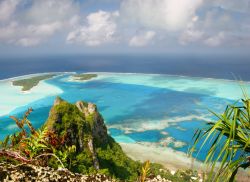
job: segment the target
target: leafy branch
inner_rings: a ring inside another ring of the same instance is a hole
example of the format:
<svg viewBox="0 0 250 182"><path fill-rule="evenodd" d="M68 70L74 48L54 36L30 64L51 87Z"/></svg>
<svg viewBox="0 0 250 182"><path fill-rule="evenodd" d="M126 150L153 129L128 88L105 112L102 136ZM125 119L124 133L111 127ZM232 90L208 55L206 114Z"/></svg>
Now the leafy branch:
<svg viewBox="0 0 250 182"><path fill-rule="evenodd" d="M208 128L204 130L197 130L194 136L194 142L193 146L190 151L190 153L193 153L198 143L202 143L200 150L204 147L205 144L209 144L211 142L209 150L208 150L205 162L210 168L210 173L208 177L211 181L220 181L222 178L226 181L234 181L234 180L239 168L247 169L250 165L249 155L250 149L250 99L245 98L244 100L243 98L240 106L236 105L237 103L232 105L228 105L225 110L221 115L211 111L218 119L216 122L208 122Z"/></svg>

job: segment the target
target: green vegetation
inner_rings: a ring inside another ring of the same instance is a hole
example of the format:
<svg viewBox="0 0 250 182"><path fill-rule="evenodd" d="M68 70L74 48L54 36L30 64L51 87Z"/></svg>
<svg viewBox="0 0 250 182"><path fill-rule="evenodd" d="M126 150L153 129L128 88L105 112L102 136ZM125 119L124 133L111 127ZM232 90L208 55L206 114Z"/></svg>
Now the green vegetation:
<svg viewBox="0 0 250 182"><path fill-rule="evenodd" d="M89 80L93 78L95 78L99 75L95 74L77 74L73 75L73 77L75 80L82 81Z"/></svg>
<svg viewBox="0 0 250 182"><path fill-rule="evenodd" d="M198 181L198 176L196 181L190 178L198 175L192 171L179 171L173 175L167 170L164 170L162 166L158 164L151 164L147 161L144 165L137 161L130 159L122 150L119 144L111 137L107 134L107 130L102 117L94 104L84 102L80 101L75 104L71 104L58 97L55 101L54 105L51 109L48 119L42 128L35 130L28 118L33 109L29 109L25 114L23 118L19 119L11 116L21 131L9 136L0 142L0 162L4 161L10 163L18 164L25 163L42 166L49 166L56 169L60 167L68 169L73 172L85 174L97 174L95 173L105 174L117 180L126 181L144 181L149 178L159 175L174 182Z"/></svg>
<svg viewBox="0 0 250 182"><path fill-rule="evenodd" d="M142 167L141 171L140 180L141 182L145 182L146 178L149 176L150 172L150 161L146 161Z"/></svg>
<svg viewBox="0 0 250 182"><path fill-rule="evenodd" d="M14 86L22 86L22 91L27 91L38 85L40 81L52 78L57 75L55 74L49 74L45 75L37 76L25 79L17 80L16 80L12 82Z"/></svg>
<svg viewBox="0 0 250 182"><path fill-rule="evenodd" d="M151 163L150 166L149 174L146 176L149 177L153 175L151 174L158 176L156 175L160 175L161 177L173 182L199 182L201 178L199 177L198 172L191 169L185 170L178 170L173 174L168 170L163 167L162 165L155 163Z"/></svg>
<svg viewBox="0 0 250 182"><path fill-rule="evenodd" d="M75 105L67 102L57 97L57 102L51 110L50 115L44 126L54 131L59 138L65 138L64 143L57 146L54 153L59 157L67 168L72 171L85 174L102 173L112 176L119 179L134 180L138 177L137 170L140 166L140 162L135 162L125 155L118 143L117 143L107 134L107 130L102 117L96 109L95 105L90 105L82 101ZM96 156L99 167L97 168L93 165L94 161L94 156ZM93 151L88 145L92 142L93 146ZM54 157L50 164L54 164L56 159ZM93 112L87 110L92 106ZM71 149L72 146L76 146L74 150ZM52 167L58 167L56 165Z"/></svg>
<svg viewBox="0 0 250 182"><path fill-rule="evenodd" d="M191 153L195 151L197 144L201 142L202 144L201 149L205 144L210 145L205 162L208 166L210 170L210 173L208 177L208 181L228 181L233 182L237 173L240 168L245 169L250 168L250 158L249 154L250 150L250 101L245 93L245 98L240 103L236 103L233 105L228 105L225 110L222 114L212 113L219 119L215 122L208 123L208 127L204 130L199 130L195 133L194 140L194 145L191 150Z"/></svg>

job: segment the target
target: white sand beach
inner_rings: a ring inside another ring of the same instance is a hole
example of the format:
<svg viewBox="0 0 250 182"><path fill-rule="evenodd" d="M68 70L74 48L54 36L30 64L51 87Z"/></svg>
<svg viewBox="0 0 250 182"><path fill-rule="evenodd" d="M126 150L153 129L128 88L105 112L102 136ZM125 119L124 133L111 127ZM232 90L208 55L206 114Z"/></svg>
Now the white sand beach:
<svg viewBox="0 0 250 182"><path fill-rule="evenodd" d="M143 161L150 160L150 162L153 162L161 164L168 169L171 170L175 171L179 169L190 169L190 168L199 170L203 168L203 164L201 162L192 160L192 158L189 158L185 153L173 150L173 149L166 147L162 147L148 146L136 143L119 143L126 154L130 157L135 160Z"/></svg>

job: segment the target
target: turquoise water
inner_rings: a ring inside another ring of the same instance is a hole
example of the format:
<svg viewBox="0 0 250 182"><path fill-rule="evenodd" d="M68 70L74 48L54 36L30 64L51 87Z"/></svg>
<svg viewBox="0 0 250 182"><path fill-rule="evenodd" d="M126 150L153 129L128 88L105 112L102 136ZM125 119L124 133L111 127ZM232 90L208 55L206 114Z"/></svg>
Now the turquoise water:
<svg viewBox="0 0 250 182"><path fill-rule="evenodd" d="M57 95L72 103L81 100L96 103L104 118L110 134L119 142L130 143L138 142L161 146L163 141L165 143L163 147L170 147L180 151L187 152L194 132L197 128L204 127L206 121L210 121L215 119L208 111L208 109L218 112L222 112L226 104L234 102L241 97L241 93L239 83L231 81L214 79L198 78L163 75L137 74L124 74L98 73L98 78L85 82L80 82L72 81L71 74L67 74L45 81L46 84L57 88L60 92L46 94L53 87L43 90L39 97L33 93L36 99L32 102L22 103L22 105L12 109L8 114L5 114L0 117L0 139L3 139L6 135L17 131L14 121L9 119L7 115L13 115L21 117L28 107L32 107L35 111L30 115L30 119L36 128L39 128L44 122L48 116L49 110L52 105L54 100ZM8 102L14 93L11 93L9 97L3 98L6 105L14 106L15 100ZM30 93L20 94L20 98L32 94L32 89ZM202 152L198 159L204 159L204 152ZM248 83L244 83L246 88L250 87ZM1 93L5 92L2 87Z"/></svg>

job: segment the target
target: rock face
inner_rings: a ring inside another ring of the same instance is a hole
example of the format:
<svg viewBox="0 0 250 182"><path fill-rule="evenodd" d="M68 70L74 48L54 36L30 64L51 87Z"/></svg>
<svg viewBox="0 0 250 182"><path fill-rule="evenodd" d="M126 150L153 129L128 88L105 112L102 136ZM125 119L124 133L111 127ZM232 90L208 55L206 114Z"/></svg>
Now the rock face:
<svg viewBox="0 0 250 182"><path fill-rule="evenodd" d="M46 121L45 126L50 130L52 130L60 136L64 135L66 139L65 144L69 146L75 145L78 152L83 152L81 151L88 150L92 155L93 165L97 170L100 168L95 149L95 144L104 144L108 142L108 138L107 129L104 123L104 121L101 115L98 111L96 105L92 104L93 103L88 103L81 101L76 102L76 104L71 104L58 97L54 100L54 105L51 109L48 120Z"/></svg>
<svg viewBox="0 0 250 182"><path fill-rule="evenodd" d="M104 121L102 117L98 111L96 105L91 103L86 103L82 101L77 101L75 105L76 105L79 110L79 111L83 113L86 119L92 126L92 134L95 139L101 142L105 142L106 143L108 138L107 137L107 129L104 123Z"/></svg>

